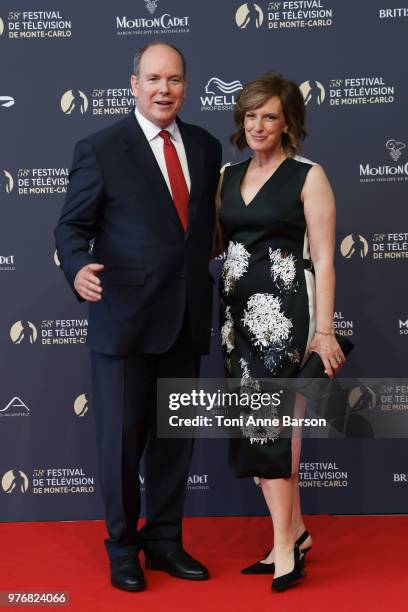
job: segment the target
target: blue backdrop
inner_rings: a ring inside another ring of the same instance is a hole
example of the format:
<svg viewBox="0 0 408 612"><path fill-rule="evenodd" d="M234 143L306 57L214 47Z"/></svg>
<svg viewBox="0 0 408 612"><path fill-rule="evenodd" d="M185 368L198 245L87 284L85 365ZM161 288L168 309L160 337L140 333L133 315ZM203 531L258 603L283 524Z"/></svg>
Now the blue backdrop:
<svg viewBox="0 0 408 612"><path fill-rule="evenodd" d="M336 258L337 288L335 323L339 332L351 337L357 347L344 373L349 376L404 377L408 334L408 314L405 284L408 249L408 222L406 195L408 175L408 136L406 118L408 86L404 62L408 4L397 0L308 0L267 2L162 0L118 0L114 3L81 2L5 1L0 10L0 277L1 281L0 492L0 521L101 518L102 508L96 465L92 399L90 395L86 344L87 308L76 302L59 269L52 235L64 198L74 143L80 138L111 123L130 111L132 100L129 81L134 50L153 39L167 40L184 51L188 62L188 96L182 114L184 120L204 126L224 143L224 162L242 159L231 152L227 139L233 128L232 111L242 84L267 70L278 70L299 83L307 104L307 138L303 155L324 165L335 191L338 209ZM406 511L408 449L404 439L362 439L351 423L347 440L305 440L300 480L306 513L400 513ZM264 514L264 502L252 480L236 481L227 467L225 440L200 440L197 444L188 485L187 515ZM365 406L358 415L360 426L369 410L385 410L390 420L408 413L408 392L389 387L386 400ZM203 376L223 376L214 303L213 353L203 361ZM215 275L221 262L213 263Z"/></svg>

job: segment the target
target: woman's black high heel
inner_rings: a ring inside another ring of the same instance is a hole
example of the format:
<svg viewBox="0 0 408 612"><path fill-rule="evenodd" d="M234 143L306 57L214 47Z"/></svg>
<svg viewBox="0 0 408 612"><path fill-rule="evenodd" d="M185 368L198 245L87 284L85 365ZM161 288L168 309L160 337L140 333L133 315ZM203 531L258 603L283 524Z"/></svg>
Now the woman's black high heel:
<svg viewBox="0 0 408 612"><path fill-rule="evenodd" d="M275 570L275 566L273 562L271 563L264 563L261 561L259 561L241 570L241 573L245 575L250 574L273 574ZM301 544L309 537L309 533L306 529L296 541L295 545L300 548ZM304 550L302 550L303 556L313 547L309 546ZM268 557L271 551L265 554L264 559Z"/></svg>
<svg viewBox="0 0 408 612"><path fill-rule="evenodd" d="M300 550L300 547L310 535L308 531L306 529L296 541L295 544ZM300 551L304 556L308 551L310 551L312 547L312 546L310 546Z"/></svg>
<svg viewBox="0 0 408 612"><path fill-rule="evenodd" d="M271 587L273 591L281 591L296 584L301 578L306 576L303 569L304 562L304 558L297 545L295 545L294 552L294 567L292 571L277 578L273 579Z"/></svg>
<svg viewBox="0 0 408 612"><path fill-rule="evenodd" d="M273 574L275 570L274 563L264 563L261 561L259 561L241 570L241 574ZM264 559L268 557L271 551L266 553Z"/></svg>

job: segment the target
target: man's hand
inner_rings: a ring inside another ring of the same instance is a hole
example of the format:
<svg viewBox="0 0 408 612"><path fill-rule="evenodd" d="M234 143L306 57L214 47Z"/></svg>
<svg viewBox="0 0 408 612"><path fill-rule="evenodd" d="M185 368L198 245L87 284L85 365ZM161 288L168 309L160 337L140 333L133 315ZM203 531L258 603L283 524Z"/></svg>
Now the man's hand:
<svg viewBox="0 0 408 612"><path fill-rule="evenodd" d="M100 285L100 280L96 274L104 269L104 265L93 263L94 264L89 264L80 269L75 279L75 289L84 300L92 302L96 302L102 299L102 288Z"/></svg>

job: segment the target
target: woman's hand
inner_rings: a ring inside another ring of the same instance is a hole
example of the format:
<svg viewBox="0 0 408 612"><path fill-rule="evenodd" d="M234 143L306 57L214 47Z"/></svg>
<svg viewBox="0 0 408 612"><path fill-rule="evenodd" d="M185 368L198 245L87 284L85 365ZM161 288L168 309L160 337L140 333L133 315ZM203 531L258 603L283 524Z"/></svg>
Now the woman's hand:
<svg viewBox="0 0 408 612"><path fill-rule="evenodd" d="M317 352L323 361L326 373L330 379L338 372L341 366L345 363L346 359L334 335L324 335L317 332L314 336L309 348L309 352Z"/></svg>

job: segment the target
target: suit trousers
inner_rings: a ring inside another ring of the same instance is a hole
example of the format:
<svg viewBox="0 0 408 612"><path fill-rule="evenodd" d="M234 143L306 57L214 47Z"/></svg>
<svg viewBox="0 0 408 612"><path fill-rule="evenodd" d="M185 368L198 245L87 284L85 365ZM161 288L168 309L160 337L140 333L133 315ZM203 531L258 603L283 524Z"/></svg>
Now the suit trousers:
<svg viewBox="0 0 408 612"><path fill-rule="evenodd" d="M189 468L193 447L193 439L157 439L156 388L158 378L193 378L198 376L200 359L193 351L190 321L187 313L177 337L171 347L164 354L142 354L123 357L108 355L91 351L92 381L96 423L99 470L108 536L105 545L110 558L136 554L142 547L157 548L169 548L181 543L181 525ZM140 489L139 466L144 454L146 514L145 526L138 532L137 525L140 513Z"/></svg>

